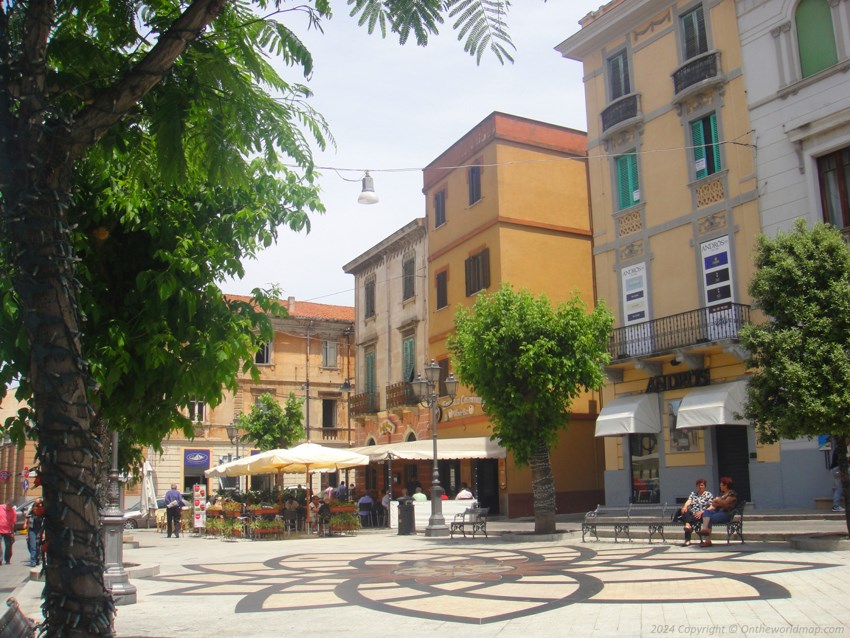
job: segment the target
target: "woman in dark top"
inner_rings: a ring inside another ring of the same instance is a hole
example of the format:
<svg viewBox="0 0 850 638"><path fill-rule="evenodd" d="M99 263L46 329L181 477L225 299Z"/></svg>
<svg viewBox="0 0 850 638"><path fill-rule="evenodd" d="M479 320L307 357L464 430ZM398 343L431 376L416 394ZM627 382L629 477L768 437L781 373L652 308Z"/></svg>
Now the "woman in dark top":
<svg viewBox="0 0 850 638"><path fill-rule="evenodd" d="M702 519L702 529L697 533L702 536L700 547L708 547L712 546L711 537L712 524L716 523L725 523L732 519L730 512L736 507L738 498L736 493L732 488L732 479L728 477L722 477L719 482L720 488L720 495L713 499L711 505L703 512Z"/></svg>

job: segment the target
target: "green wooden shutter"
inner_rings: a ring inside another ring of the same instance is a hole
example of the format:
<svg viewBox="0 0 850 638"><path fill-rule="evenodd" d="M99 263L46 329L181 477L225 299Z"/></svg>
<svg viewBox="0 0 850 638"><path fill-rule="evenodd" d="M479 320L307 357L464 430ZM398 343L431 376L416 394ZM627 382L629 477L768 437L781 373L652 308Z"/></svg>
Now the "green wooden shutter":
<svg viewBox="0 0 850 638"><path fill-rule="evenodd" d="M633 152L616 158L616 164L619 199L619 208L622 209L638 203L639 199L639 179L636 153Z"/></svg>
<svg viewBox="0 0 850 638"><path fill-rule="evenodd" d="M686 60L706 52L707 50L707 39L705 31L704 14L701 6L696 9L682 16L681 20L684 38L684 50Z"/></svg>
<svg viewBox="0 0 850 638"><path fill-rule="evenodd" d="M708 175L706 164L705 147L705 143L702 120L697 120L690 123L694 162L695 167L698 167L696 171L696 178L699 179Z"/></svg>
<svg viewBox="0 0 850 638"><path fill-rule="evenodd" d="M403 369L404 381L412 381L414 377L415 359L415 337L408 337L403 340Z"/></svg>
<svg viewBox="0 0 850 638"><path fill-rule="evenodd" d="M711 173L719 172L722 168L721 161L719 139L716 113L712 113L708 119L710 129L711 141L712 146L710 150L713 158L713 169Z"/></svg>
<svg viewBox="0 0 850 638"><path fill-rule="evenodd" d="M367 393L374 393L376 389L375 368L375 352L367 352L365 358L366 385L365 389Z"/></svg>
<svg viewBox="0 0 850 638"><path fill-rule="evenodd" d="M802 76L807 77L837 63L837 52L830 6L827 0L801 0L796 10L795 19Z"/></svg>

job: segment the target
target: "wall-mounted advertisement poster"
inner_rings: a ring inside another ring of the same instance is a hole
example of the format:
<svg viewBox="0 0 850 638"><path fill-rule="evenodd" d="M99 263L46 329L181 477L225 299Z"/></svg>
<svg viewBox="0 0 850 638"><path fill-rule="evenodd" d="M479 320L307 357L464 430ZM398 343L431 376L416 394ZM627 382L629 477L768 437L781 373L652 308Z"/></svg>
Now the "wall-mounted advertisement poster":
<svg viewBox="0 0 850 638"><path fill-rule="evenodd" d="M630 356L634 356L648 353L652 351L652 338L647 296L647 287L646 264L640 263L620 269L621 274L623 301L623 314L625 341L621 343L622 353Z"/></svg>
<svg viewBox="0 0 850 638"><path fill-rule="evenodd" d="M708 321L707 329L708 333L707 338L712 341L736 337L738 332L738 328L732 304L734 294L731 267L730 242L728 236L723 236L700 244L702 263L704 290Z"/></svg>

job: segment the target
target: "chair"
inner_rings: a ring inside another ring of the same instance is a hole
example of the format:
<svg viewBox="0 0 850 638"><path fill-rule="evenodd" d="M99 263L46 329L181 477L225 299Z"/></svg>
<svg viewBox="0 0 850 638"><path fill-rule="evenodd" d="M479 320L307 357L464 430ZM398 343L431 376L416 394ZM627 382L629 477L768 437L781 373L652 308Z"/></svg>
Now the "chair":
<svg viewBox="0 0 850 638"><path fill-rule="evenodd" d="M359 503L358 506L361 523L361 527L372 527L373 503L365 502L363 503Z"/></svg>
<svg viewBox="0 0 850 638"><path fill-rule="evenodd" d="M299 521L298 512L295 510L284 510L282 515L283 523L283 528L284 534L286 534L299 531Z"/></svg>

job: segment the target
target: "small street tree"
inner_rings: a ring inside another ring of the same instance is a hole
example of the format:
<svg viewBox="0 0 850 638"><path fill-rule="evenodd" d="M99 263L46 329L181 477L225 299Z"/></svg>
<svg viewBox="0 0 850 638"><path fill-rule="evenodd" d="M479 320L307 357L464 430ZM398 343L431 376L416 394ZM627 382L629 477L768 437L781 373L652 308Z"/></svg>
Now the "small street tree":
<svg viewBox="0 0 850 638"><path fill-rule="evenodd" d="M304 437L303 414L301 406L304 402L291 393L283 407L270 393L265 393L259 397L249 413L240 415L237 425L244 430L246 439L255 443L261 451L290 447Z"/></svg>
<svg viewBox="0 0 850 638"><path fill-rule="evenodd" d="M799 220L792 232L781 233L774 238L760 237L755 256L757 271L750 285L753 302L769 317L766 323L744 326L740 340L750 353L749 364L754 370L749 383L744 415L752 423L763 442L831 434L837 448L843 482L848 531L850 532L850 481L847 470L847 448L844 437L850 436L850 282L850 251L840 232L832 226L820 223L809 229L804 220Z"/></svg>
<svg viewBox="0 0 850 638"><path fill-rule="evenodd" d="M456 312L454 334L449 337L449 348L453 356L454 369L460 381L481 397L484 410L492 423L492 436L513 454L516 464L531 468L536 533L553 533L555 529L555 490L550 461L550 451L556 443L558 432L568 427L571 405L581 392L600 389L604 383L603 366L608 363L607 342L614 321L611 314L602 304L589 313L577 295L567 302L553 306L544 294L536 298L528 291L515 292L508 284L495 293L479 295L472 309L462 307Z"/></svg>

